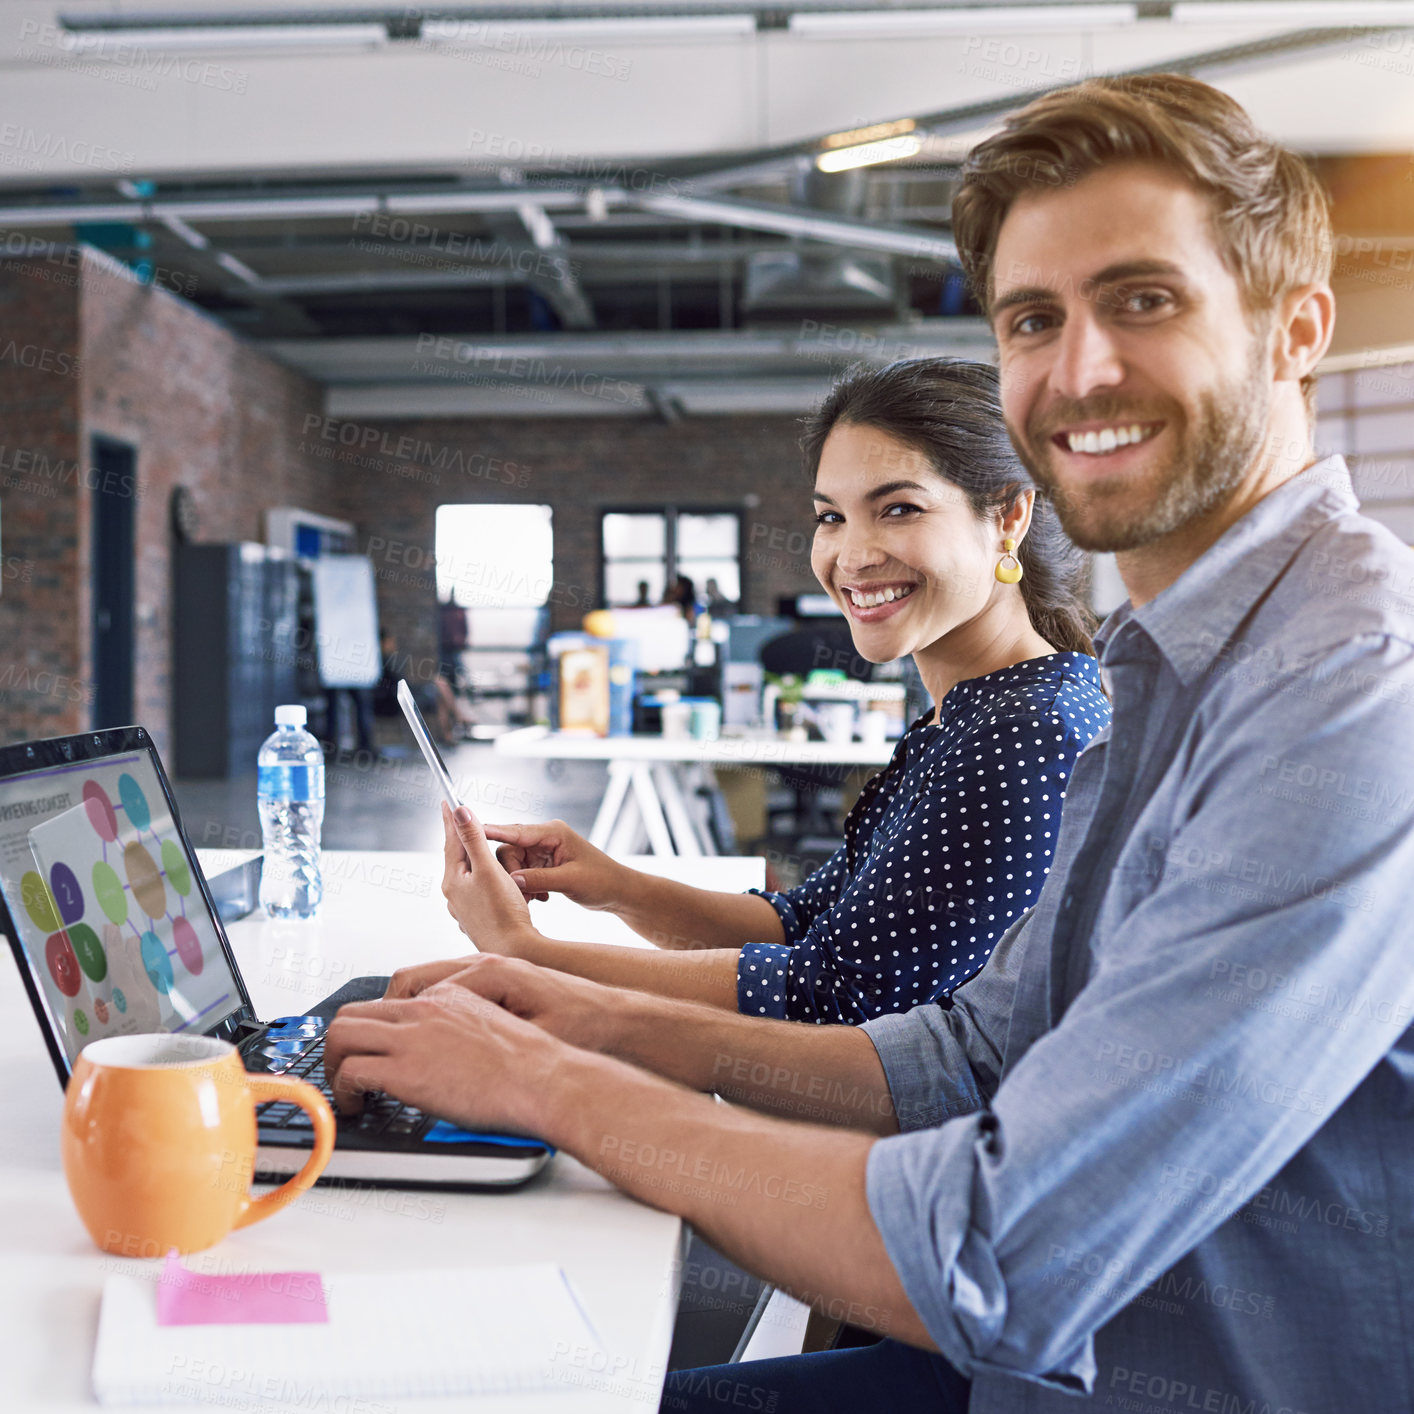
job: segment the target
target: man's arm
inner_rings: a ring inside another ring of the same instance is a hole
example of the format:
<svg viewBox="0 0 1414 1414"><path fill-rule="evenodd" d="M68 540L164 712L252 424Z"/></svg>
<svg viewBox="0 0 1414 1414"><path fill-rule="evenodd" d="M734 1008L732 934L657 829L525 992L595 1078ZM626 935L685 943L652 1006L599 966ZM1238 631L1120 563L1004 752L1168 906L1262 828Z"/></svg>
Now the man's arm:
<svg viewBox="0 0 1414 1414"><path fill-rule="evenodd" d="M870 1136L758 1116L714 1101L623 1062L574 1048L463 987L442 983L413 999L360 1003L343 1009L328 1031L325 1063L340 1107L356 1109L366 1089L378 1089L468 1126L530 1132L569 1153L645 1203L681 1215L731 1257L826 1313L926 1347L930 1338L905 1296L870 1213L865 1189Z"/></svg>
<svg viewBox="0 0 1414 1414"><path fill-rule="evenodd" d="M754 1019L704 1006L601 985L507 957L481 953L449 964L431 964L396 973L389 999L411 998L445 981L478 994L570 1045L612 1056L696 1090L708 1092L767 1113L886 1134L898 1128L876 1048L859 1029Z"/></svg>

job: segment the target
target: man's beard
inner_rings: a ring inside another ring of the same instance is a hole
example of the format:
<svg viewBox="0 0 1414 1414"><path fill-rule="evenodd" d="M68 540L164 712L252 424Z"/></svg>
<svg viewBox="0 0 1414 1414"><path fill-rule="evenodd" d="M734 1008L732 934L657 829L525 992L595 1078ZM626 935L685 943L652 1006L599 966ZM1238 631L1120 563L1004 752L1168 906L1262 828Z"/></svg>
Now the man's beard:
<svg viewBox="0 0 1414 1414"><path fill-rule="evenodd" d="M1047 418L1051 430L1023 444L1013 431L1012 439L1022 463L1054 506L1067 536L1082 550L1107 552L1132 550L1161 539L1214 509L1232 494L1252 468L1267 429L1272 398L1271 376L1266 364L1264 340L1253 339L1245 380L1233 388L1209 387L1199 396L1185 432L1168 461L1137 478L1121 478L1109 483L1078 480L1075 490L1062 483L1050 468L1051 434L1057 427L1093 420L1116 426L1160 420L1177 436L1181 422L1167 409L1137 410L1111 395L1064 406Z"/></svg>

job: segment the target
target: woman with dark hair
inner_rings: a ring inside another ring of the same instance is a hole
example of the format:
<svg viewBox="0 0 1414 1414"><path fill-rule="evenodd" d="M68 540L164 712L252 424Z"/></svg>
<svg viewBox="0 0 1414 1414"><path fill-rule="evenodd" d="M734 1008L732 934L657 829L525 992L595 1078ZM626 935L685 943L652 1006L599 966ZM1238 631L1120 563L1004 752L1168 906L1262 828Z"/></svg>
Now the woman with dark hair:
<svg viewBox="0 0 1414 1414"><path fill-rule="evenodd" d="M1034 903L1048 870L1074 757L1110 720L1079 589L1084 562L1015 456L1002 419L996 370L974 362L922 358L849 373L807 421L802 446L817 508L811 567L847 619L857 652L876 663L911 654L936 706L908 728L886 768L869 781L847 817L844 844L828 862L789 893L718 894L636 871L597 851L563 823L484 827L509 877L469 879L452 816L446 815L449 868L444 886L453 916L477 945L600 981L787 1019L855 1023L947 996L986 961L1002 932ZM547 939L534 929L525 900L550 892L617 914L659 950ZM394 977L389 995L412 994L461 968L450 961L407 969Z"/></svg>

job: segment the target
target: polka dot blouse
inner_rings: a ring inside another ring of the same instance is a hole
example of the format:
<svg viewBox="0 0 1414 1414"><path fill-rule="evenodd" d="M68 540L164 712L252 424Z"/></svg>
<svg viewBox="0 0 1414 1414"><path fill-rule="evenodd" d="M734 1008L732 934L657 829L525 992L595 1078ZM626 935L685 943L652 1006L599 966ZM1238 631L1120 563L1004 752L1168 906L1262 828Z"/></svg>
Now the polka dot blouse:
<svg viewBox="0 0 1414 1414"><path fill-rule="evenodd" d="M741 1013L796 1020L857 1023L945 997L982 966L1005 929L1035 903L1050 866L1066 785L1076 756L1111 719L1095 658L1068 651L1037 658L954 685L944 698L939 723L920 717L900 739L889 765L867 783L846 819L844 845L798 887L787 892L750 891L770 901L783 922L785 944L752 943L742 947L738 969L738 1003Z"/></svg>

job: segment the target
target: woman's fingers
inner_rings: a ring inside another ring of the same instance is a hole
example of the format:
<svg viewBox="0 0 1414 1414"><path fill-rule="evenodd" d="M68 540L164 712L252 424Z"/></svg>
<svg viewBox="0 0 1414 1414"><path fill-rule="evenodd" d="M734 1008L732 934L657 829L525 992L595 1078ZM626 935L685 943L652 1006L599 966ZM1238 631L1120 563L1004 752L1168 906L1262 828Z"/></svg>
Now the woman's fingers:
<svg viewBox="0 0 1414 1414"><path fill-rule="evenodd" d="M468 868L465 851L462 845L450 808L444 800L440 806L444 825L444 891L454 875Z"/></svg>
<svg viewBox="0 0 1414 1414"><path fill-rule="evenodd" d="M512 872L512 878L527 896L545 899L550 891L560 892L566 888L565 872L562 868L546 869L534 869L522 868Z"/></svg>
<svg viewBox="0 0 1414 1414"><path fill-rule="evenodd" d="M496 858L507 873L513 874L527 863L526 851L516 845L506 844L496 848Z"/></svg>
<svg viewBox="0 0 1414 1414"><path fill-rule="evenodd" d="M494 858L483 827L476 815L466 805L460 805L452 816L452 821L468 861L474 870L482 865L492 862Z"/></svg>

